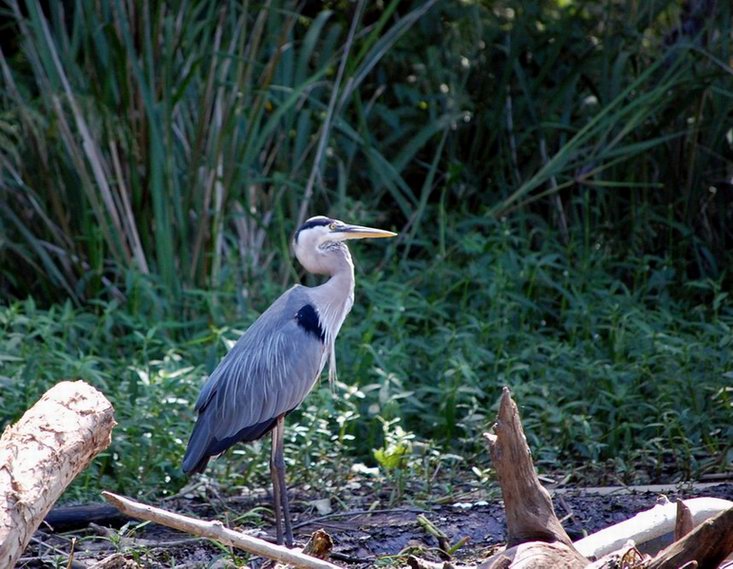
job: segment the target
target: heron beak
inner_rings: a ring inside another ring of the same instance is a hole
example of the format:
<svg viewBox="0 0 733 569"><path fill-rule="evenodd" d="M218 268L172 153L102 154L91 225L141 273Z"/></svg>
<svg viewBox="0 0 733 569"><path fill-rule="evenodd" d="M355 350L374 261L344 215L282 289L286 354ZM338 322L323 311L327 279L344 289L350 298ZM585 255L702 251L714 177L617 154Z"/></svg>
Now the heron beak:
<svg viewBox="0 0 733 569"><path fill-rule="evenodd" d="M385 230L357 225L351 225L346 224L336 227L332 232L332 236L334 236L341 240L356 239L389 238L397 236L397 233Z"/></svg>

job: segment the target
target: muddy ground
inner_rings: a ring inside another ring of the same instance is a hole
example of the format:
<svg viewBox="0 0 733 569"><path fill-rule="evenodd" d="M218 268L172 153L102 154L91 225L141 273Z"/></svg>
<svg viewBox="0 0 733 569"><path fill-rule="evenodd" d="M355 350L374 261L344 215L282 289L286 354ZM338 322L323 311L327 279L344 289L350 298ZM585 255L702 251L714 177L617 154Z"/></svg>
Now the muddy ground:
<svg viewBox="0 0 733 569"><path fill-rule="evenodd" d="M293 508L296 540L301 546L315 529L324 528L334 540L333 563L352 568L403 566L406 554L411 553L437 561L437 542L416 520L421 513L448 536L451 544L464 543L454 554L455 561L471 563L485 558L503 541L505 532L504 515L498 494L485 492L472 496L462 492L455 498L445 496L417 505L413 502L366 512L374 496L362 491L341 503L314 500L313 496L295 494ZM185 568L261 567L262 560L250 558L245 554L153 524L144 524L112 518L91 526L63 532L38 531L18 566L25 569L57 567L85 569L114 554L118 555L116 567ZM636 490L620 489L604 495L584 490L564 490L553 493L556 512L573 540L628 518L641 511L654 506L661 492L670 498L708 496L733 500L733 481L715 485L697 485ZM269 513L269 496L264 493L221 498L215 492L198 490L156 504L164 508L206 519L217 517L228 525L264 538L272 528Z"/></svg>

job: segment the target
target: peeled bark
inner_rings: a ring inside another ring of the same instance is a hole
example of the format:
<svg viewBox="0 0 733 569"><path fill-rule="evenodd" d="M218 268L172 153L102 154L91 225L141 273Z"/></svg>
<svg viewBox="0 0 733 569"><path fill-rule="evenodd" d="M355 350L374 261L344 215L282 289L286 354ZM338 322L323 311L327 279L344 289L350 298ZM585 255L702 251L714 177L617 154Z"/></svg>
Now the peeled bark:
<svg viewBox="0 0 733 569"><path fill-rule="evenodd" d="M97 454L110 445L112 429L115 425L112 405L99 391L82 381L71 382L66 381L53 386L16 424L6 428L0 439L0 567L12 567L27 545L35 531L58 498L69 484L90 462Z"/></svg>

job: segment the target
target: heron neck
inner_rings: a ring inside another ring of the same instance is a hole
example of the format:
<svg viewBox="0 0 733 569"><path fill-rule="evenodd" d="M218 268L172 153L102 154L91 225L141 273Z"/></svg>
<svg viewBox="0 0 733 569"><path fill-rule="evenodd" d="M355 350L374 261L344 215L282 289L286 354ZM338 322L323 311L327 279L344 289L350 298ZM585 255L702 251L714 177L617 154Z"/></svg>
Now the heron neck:
<svg viewBox="0 0 733 569"><path fill-rule="evenodd" d="M345 254L327 282L311 290L319 312L320 323L325 336L325 348L322 366L329 362L329 379L332 385L336 378L335 340L346 317L351 309L354 299L354 267L347 249Z"/></svg>
<svg viewBox="0 0 733 569"><path fill-rule="evenodd" d="M313 293L318 298L321 317L324 321L322 324L327 334L332 334L334 339L353 304L354 290L355 281L353 264L349 256L345 256L339 266L325 283L314 288Z"/></svg>

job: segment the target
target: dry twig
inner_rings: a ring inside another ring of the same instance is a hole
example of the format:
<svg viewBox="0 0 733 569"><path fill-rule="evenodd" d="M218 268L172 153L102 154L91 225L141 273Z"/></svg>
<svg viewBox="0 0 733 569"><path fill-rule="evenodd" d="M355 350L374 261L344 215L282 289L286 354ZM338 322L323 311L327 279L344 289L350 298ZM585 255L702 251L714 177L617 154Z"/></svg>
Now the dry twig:
<svg viewBox="0 0 733 569"><path fill-rule="evenodd" d="M102 492L103 497L125 514L140 519L152 521L181 531L215 540L227 545L270 559L305 569L339 569L337 566L326 561L309 556L297 550L293 550L226 528L220 521L209 521L199 520L140 503L130 499L108 492Z"/></svg>

